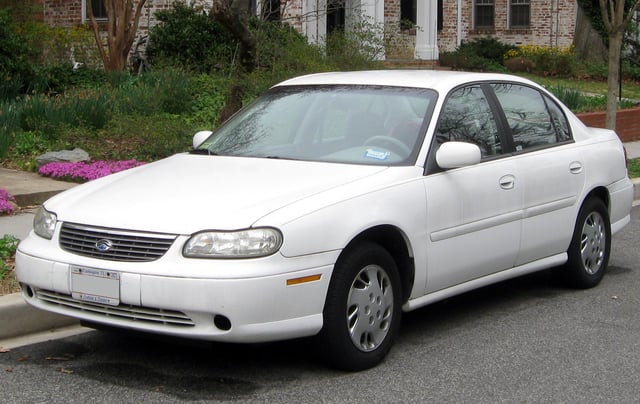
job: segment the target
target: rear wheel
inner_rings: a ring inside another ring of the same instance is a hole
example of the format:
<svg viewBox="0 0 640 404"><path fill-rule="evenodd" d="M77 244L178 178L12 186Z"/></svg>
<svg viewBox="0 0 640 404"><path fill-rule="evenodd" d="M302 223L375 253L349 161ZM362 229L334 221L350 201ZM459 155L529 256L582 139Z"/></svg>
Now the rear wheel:
<svg viewBox="0 0 640 404"><path fill-rule="evenodd" d="M333 366L340 369L353 371L366 369L376 365L384 359L391 347L399 326L401 314L401 297L400 282L396 264L388 252L379 245L372 243L363 243L346 252L336 264L330 284L323 314L324 324L320 337L328 361Z"/></svg>
<svg viewBox="0 0 640 404"><path fill-rule="evenodd" d="M579 288L590 288L596 286L601 280L607 267L610 253L611 235L609 214L605 205L600 198L589 198L583 205L578 215L572 240L568 250L568 261L561 270L562 278L568 286Z"/></svg>

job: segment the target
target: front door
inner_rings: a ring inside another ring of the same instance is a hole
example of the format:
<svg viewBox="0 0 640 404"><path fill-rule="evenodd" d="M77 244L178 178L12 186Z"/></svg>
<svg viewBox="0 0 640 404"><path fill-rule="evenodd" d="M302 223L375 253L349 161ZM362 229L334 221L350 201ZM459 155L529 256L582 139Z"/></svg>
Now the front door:
<svg viewBox="0 0 640 404"><path fill-rule="evenodd" d="M326 31L328 35L335 31L340 30L344 30L346 20L345 19L345 0L329 0L327 3L327 10L326 21L327 27Z"/></svg>
<svg viewBox="0 0 640 404"><path fill-rule="evenodd" d="M476 144L481 148L482 160L479 164L430 174L425 177L428 226L430 231L427 249L427 277L426 292L430 293L471 280L513 267L516 259L520 243L523 190L520 185L518 167L503 136L481 85L470 85L455 90L448 96L441 111L435 136L440 143L448 141L463 141Z"/></svg>

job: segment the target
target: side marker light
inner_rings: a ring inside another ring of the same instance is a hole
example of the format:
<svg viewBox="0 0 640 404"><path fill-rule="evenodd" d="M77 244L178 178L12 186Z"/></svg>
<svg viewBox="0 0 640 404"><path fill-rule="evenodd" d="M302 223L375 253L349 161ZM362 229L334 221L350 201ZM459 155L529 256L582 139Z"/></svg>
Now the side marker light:
<svg viewBox="0 0 640 404"><path fill-rule="evenodd" d="M321 274L315 274L317 275L312 275L298 278L288 279L286 282L287 286L297 285L299 284L311 282L316 281L321 279Z"/></svg>

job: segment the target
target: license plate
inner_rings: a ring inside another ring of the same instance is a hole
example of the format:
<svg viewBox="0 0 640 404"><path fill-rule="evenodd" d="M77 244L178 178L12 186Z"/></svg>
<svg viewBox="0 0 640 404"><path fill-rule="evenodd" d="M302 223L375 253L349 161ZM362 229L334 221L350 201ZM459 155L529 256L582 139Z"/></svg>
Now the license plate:
<svg viewBox="0 0 640 404"><path fill-rule="evenodd" d="M120 273L113 271L79 267L71 267L71 285L72 297L77 300L115 306L119 305L120 301Z"/></svg>

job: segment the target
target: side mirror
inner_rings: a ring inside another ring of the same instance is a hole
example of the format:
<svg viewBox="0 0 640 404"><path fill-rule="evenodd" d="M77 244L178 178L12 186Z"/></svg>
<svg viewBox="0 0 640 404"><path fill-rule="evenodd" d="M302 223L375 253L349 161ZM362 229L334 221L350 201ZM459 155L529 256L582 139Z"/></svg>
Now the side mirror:
<svg viewBox="0 0 640 404"><path fill-rule="evenodd" d="M480 148L476 145L471 143L452 141L442 143L436 153L436 161L439 167L445 169L449 169L463 167L478 164L481 160L481 153Z"/></svg>
<svg viewBox="0 0 640 404"><path fill-rule="evenodd" d="M193 140L192 144L194 149L198 147L200 145L213 133L212 131L204 130L205 131L200 131L194 134Z"/></svg>

